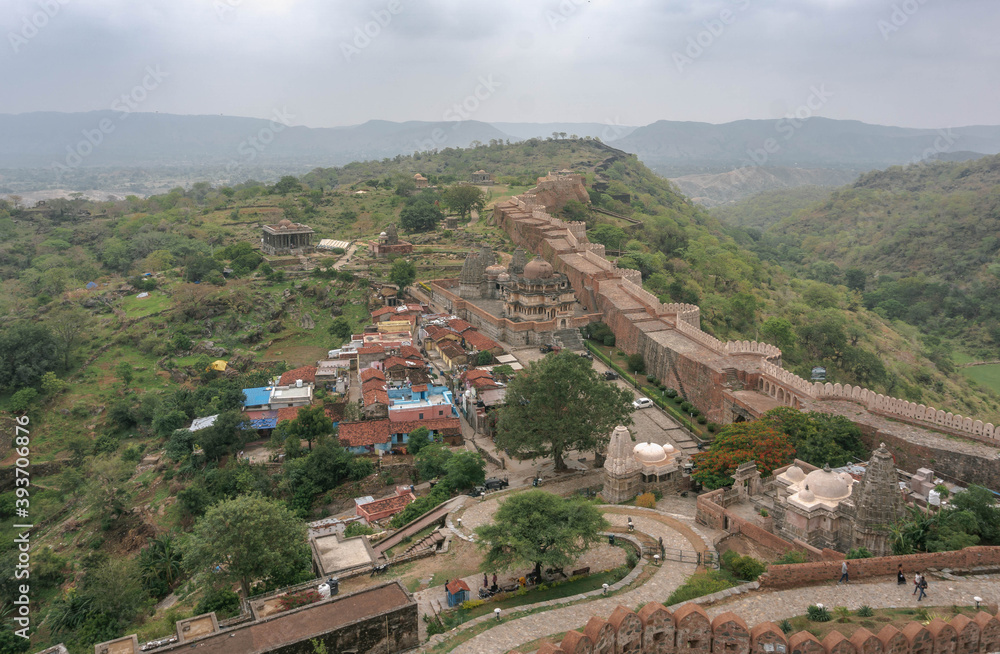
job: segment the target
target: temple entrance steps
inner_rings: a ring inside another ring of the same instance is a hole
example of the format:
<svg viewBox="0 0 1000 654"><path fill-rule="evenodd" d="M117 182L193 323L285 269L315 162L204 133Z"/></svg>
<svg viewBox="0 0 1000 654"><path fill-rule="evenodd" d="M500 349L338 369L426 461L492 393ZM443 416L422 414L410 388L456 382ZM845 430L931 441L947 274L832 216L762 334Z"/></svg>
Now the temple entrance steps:
<svg viewBox="0 0 1000 654"><path fill-rule="evenodd" d="M565 329L554 332L554 337L555 342L565 349L576 351L584 351L585 347L578 329Z"/></svg>

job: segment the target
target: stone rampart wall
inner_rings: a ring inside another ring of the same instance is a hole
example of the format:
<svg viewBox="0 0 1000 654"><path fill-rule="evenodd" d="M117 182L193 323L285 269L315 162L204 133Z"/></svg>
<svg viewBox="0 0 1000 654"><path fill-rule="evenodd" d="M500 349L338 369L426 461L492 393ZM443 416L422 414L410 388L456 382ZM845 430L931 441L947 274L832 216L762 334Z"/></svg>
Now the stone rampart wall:
<svg viewBox="0 0 1000 654"><path fill-rule="evenodd" d="M946 568L961 569L982 566L1000 566L1000 547L979 546L955 551L880 557L864 559L853 559L848 562L851 578L858 578L895 575L900 564L902 564L904 572L912 576L914 572L926 570L930 568ZM834 579L840 577L841 567L840 561L822 561L797 564L769 566L767 572L758 579L762 587L787 587Z"/></svg>
<svg viewBox="0 0 1000 654"><path fill-rule="evenodd" d="M821 642L808 631L785 635L776 623L766 622L749 627L743 619L729 611L710 619L702 607L692 603L682 605L673 612L659 603L648 603L636 613L620 605L607 618L591 617L583 631L568 631L559 644L545 642L537 650L537 654L766 654L782 653L795 654L987 654L1000 651L1000 617L981 611L971 619L963 615L955 616L949 623L937 618L928 624L910 623L900 631L888 624L877 635L860 626L849 640L837 631L830 632ZM791 614L797 608L789 607Z"/></svg>

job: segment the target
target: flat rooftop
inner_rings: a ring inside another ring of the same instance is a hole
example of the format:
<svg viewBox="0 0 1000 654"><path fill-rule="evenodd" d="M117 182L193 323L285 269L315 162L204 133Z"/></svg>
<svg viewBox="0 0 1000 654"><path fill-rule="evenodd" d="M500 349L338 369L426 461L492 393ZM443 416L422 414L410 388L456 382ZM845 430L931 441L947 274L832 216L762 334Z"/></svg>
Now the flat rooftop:
<svg viewBox="0 0 1000 654"><path fill-rule="evenodd" d="M301 642L354 622L407 606L414 602L398 582L391 583L350 594L337 596L293 611L285 612L246 625L223 630L217 633L197 640L174 644L154 651L158 654L194 650L202 654L262 654L296 642Z"/></svg>
<svg viewBox="0 0 1000 654"><path fill-rule="evenodd" d="M371 563L375 558L365 537L362 536L342 539L336 534L320 536L313 539L314 550L318 558L323 576L334 575L337 571Z"/></svg>

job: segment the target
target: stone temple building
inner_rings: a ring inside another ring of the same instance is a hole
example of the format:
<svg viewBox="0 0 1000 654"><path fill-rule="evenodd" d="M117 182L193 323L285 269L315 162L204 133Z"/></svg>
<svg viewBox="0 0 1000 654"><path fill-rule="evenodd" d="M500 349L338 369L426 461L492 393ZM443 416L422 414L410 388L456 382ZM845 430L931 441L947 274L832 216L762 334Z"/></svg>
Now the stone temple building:
<svg viewBox="0 0 1000 654"><path fill-rule="evenodd" d="M312 250L311 237L315 232L307 225L294 223L287 219L283 219L274 225L265 225L262 229L261 250L268 255L285 255L302 254Z"/></svg>
<svg viewBox="0 0 1000 654"><path fill-rule="evenodd" d="M627 501L642 493L654 491L667 492L687 489L690 485L690 478L683 473L681 466L683 454L679 452L670 444L661 445L643 442L633 444L631 435L625 426L617 426L612 434L604 467L604 485L601 494L606 502L615 503Z"/></svg>
<svg viewBox="0 0 1000 654"><path fill-rule="evenodd" d="M753 463L743 465L737 471L731 497L738 502L744 497L757 508L766 508L773 519L773 533L790 541L798 540L820 549L827 548L843 552L865 546L875 556L892 555L888 529L904 513L904 497L898 483L898 477L892 457L883 444L873 453L860 482L846 472L835 472L827 466L821 469L797 460L794 464L777 470L771 479L762 481Z"/></svg>
<svg viewBox="0 0 1000 654"><path fill-rule="evenodd" d="M377 240L369 243L369 248L372 254L377 257L386 257L390 255L399 255L412 253L413 247L411 243L399 239L396 226L394 223L387 226L385 231L381 232Z"/></svg>
<svg viewBox="0 0 1000 654"><path fill-rule="evenodd" d="M567 277L560 273L556 273L550 263L537 256L529 261L524 250L519 247L513 254L511 262L507 267L499 263L491 248L484 247L469 253L459 278L459 297L466 299L479 299L500 300L503 304L501 316L514 321L553 321L558 329L567 329L574 314L575 295Z"/></svg>

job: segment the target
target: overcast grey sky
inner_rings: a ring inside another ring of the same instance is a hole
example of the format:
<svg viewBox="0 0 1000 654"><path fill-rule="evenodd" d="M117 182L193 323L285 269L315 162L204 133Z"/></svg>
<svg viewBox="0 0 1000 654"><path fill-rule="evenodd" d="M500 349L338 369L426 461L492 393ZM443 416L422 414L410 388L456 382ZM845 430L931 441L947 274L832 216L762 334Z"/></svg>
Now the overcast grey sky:
<svg viewBox="0 0 1000 654"><path fill-rule="evenodd" d="M524 122L585 121L640 125L661 119L724 122L746 118L777 118L808 101L814 87L828 94L817 115L908 127L949 127L1000 122L1000 1L984 0L646 0L631 2L603 0L521 0L491 3L456 0L2 0L3 44L0 48L0 113L108 109L123 93L138 101L138 111L270 117L277 108L292 115L291 123L319 127L356 124L369 120L447 120L446 112L478 93L471 120Z"/></svg>

